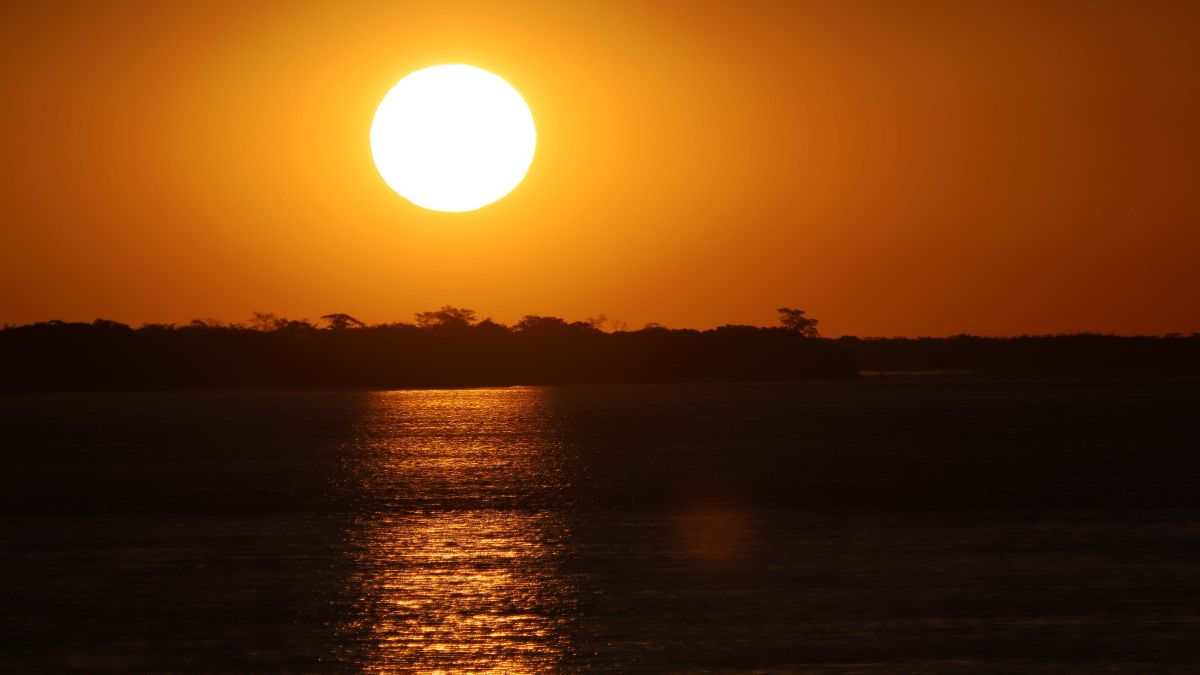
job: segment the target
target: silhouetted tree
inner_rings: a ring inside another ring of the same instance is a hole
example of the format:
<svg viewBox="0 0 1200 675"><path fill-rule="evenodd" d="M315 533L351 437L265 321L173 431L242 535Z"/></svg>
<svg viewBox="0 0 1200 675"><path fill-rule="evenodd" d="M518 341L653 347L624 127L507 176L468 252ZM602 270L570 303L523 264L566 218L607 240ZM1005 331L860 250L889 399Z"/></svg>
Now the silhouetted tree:
<svg viewBox="0 0 1200 675"><path fill-rule="evenodd" d="M812 337L814 338L819 336L817 325L819 321L813 318L809 318L805 316L805 310L794 309L785 307L782 307L777 310L780 314L780 322L784 329L789 331L798 333L806 337Z"/></svg>
<svg viewBox="0 0 1200 675"><path fill-rule="evenodd" d="M366 324L350 315L343 313L335 313L333 314L324 315L320 318L327 321L331 330L343 330L351 328L365 328Z"/></svg>
<svg viewBox="0 0 1200 675"><path fill-rule="evenodd" d="M521 332L528 332L537 331L542 332L566 329L569 325L563 318L532 315L526 315L514 325L514 329Z"/></svg>
<svg viewBox="0 0 1200 675"><path fill-rule="evenodd" d="M274 330L278 327L279 318L273 313L266 313L256 311L252 313L252 318L249 325L252 329L264 332Z"/></svg>
<svg viewBox="0 0 1200 675"><path fill-rule="evenodd" d="M509 333L509 328L503 324L498 323L489 318L485 318L473 327L474 330L485 334L490 334Z"/></svg>
<svg viewBox="0 0 1200 675"><path fill-rule="evenodd" d="M422 328L443 327L468 327L476 321L474 311L469 309L457 308L447 305L436 311L416 313L415 317L418 326Z"/></svg>

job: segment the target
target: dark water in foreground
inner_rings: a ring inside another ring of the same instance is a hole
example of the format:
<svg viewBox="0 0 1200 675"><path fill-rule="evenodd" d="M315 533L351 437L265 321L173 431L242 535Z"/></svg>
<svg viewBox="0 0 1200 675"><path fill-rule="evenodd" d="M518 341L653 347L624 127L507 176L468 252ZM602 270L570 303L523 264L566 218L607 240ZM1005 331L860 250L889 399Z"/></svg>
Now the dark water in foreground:
<svg viewBox="0 0 1200 675"><path fill-rule="evenodd" d="M57 395L0 397L3 505L0 616L1 662L11 670L48 671L613 671L1193 671L1200 667L1200 381L1062 383L943 382L527 388L458 391Z"/></svg>

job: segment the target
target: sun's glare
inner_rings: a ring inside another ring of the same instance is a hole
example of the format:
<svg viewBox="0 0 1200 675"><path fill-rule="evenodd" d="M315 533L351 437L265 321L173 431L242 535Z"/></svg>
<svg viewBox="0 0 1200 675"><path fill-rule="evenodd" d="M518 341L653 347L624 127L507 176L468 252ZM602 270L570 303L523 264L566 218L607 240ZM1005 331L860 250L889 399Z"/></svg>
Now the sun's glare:
<svg viewBox="0 0 1200 675"><path fill-rule="evenodd" d="M411 73L397 83L386 95L376 110L370 133L371 151L379 173L391 189L418 206L435 211L460 212L477 210L507 195L523 180L532 161L536 144L536 131L531 111L521 95L503 78L471 65L437 65Z"/></svg>

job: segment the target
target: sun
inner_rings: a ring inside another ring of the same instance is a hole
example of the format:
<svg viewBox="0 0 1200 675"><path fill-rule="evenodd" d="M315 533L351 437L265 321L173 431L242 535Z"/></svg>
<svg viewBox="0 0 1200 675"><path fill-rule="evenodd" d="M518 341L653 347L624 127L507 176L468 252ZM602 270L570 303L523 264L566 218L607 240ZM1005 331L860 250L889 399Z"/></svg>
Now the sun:
<svg viewBox="0 0 1200 675"><path fill-rule="evenodd" d="M447 212L473 211L494 202L511 192L524 178L533 159L536 143L536 130L531 111L522 96L503 78L475 66L457 64L428 67L405 76L389 91L378 106L369 132L373 160L383 180L402 197L425 209Z"/></svg>

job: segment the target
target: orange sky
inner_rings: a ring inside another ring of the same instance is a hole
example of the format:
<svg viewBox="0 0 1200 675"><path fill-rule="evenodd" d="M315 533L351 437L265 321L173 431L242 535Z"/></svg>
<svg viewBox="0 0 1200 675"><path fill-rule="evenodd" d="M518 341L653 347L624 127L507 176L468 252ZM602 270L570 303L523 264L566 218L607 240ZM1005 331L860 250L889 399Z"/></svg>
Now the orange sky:
<svg viewBox="0 0 1200 675"><path fill-rule="evenodd" d="M377 2L27 3L6 7L0 27L0 157L0 323L103 317L135 324L207 317L243 321L254 309L307 318L344 311L370 322L406 320L416 311L453 303L509 323L530 312L579 319L602 312L635 328L650 320L677 327L773 323L780 304L808 309L828 335L1010 334L1082 331L1154 333L1200 331L1200 2L834 3L534 3ZM539 149L525 182L504 200L471 214L421 211L392 192L376 174L367 136L375 106L397 79L422 66L457 62L477 65L503 76L524 94L538 123Z"/></svg>

